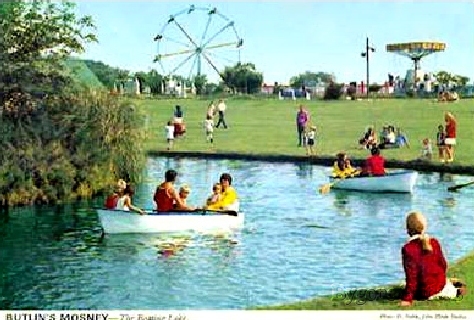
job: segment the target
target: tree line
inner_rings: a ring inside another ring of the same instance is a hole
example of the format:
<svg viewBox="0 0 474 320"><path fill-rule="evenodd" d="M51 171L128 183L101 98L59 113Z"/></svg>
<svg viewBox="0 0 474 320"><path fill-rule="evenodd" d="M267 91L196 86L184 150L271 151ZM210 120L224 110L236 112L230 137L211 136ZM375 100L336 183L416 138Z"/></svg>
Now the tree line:
<svg viewBox="0 0 474 320"><path fill-rule="evenodd" d="M84 43L97 41L94 31L95 26L90 16L78 17L74 11L74 4L68 1L56 2L46 0L26 1L16 1L0 2L0 205L26 205L39 202L55 203L72 199L78 196L88 196L106 189L120 177L126 177L131 181L138 180L145 160L141 148L143 137L141 131L144 119L127 101L119 99L99 90L92 90L87 83L80 82L65 62L71 54L84 52Z"/></svg>

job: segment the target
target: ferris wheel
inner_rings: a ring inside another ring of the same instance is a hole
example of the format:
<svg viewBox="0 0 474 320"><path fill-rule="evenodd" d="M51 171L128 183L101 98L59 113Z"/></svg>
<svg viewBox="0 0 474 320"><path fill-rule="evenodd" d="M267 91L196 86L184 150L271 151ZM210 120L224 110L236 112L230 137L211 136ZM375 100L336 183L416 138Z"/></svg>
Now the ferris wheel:
<svg viewBox="0 0 474 320"><path fill-rule="evenodd" d="M191 5L190 7L170 16L159 33L154 39L157 43L157 54L153 61L159 64L164 75L171 76L178 74L192 79L193 77L216 72L219 76L225 65L233 65L240 61L240 50L243 44L242 38L238 35L234 22L222 14L215 8L202 8Z"/></svg>

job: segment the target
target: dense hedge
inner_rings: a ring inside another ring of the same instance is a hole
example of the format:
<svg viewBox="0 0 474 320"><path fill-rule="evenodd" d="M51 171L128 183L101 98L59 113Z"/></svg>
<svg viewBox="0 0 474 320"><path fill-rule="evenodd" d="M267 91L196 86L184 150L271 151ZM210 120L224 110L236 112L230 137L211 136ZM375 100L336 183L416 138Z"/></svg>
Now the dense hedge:
<svg viewBox="0 0 474 320"><path fill-rule="evenodd" d="M141 130L144 118L125 100L121 100L80 81L66 62L72 52L83 52L82 41L95 41L94 35L85 33L93 26L90 17L75 17L72 3L65 1L58 3L46 1L16 1L0 3L0 202L12 205L30 204L36 201L57 202L71 199L78 195L89 196L109 186L119 177L128 176L131 181L138 179L144 163Z"/></svg>

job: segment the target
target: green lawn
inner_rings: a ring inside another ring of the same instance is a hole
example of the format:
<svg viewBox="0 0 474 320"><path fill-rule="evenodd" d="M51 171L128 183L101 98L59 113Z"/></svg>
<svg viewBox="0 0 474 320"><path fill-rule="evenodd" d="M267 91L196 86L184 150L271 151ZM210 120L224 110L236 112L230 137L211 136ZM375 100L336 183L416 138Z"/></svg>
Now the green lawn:
<svg viewBox="0 0 474 320"><path fill-rule="evenodd" d="M422 138L428 137L435 141L437 126L444 123L444 111L450 110L458 119L458 132L455 164L474 166L471 156L474 151L474 143L471 139L474 135L474 113L473 100L466 100L451 104L441 104L426 100L413 100L403 99L364 101L341 101L327 102L323 101L257 100L234 99L227 101L228 109L225 116L230 129L216 129L214 148L206 143L202 123L206 114L208 101L200 100L154 100L138 99L134 101L140 111L148 117L146 151L154 151L167 150L164 128L167 121L171 119L175 105L180 104L184 109L187 128L186 138L176 139L175 150L182 151L236 152L241 153L266 154L305 155L305 150L297 147L295 118L299 103L303 103L312 114L312 123L318 126L317 154L331 156L344 150L354 158L366 158L367 150L358 150L357 141L368 126L375 126L378 132L387 123L402 127L411 142L411 149L382 150L383 154L387 159L402 160L413 160L419 156ZM400 287L393 286L385 288L356 291L282 306L266 307L261 309L334 310L398 310ZM469 294L459 301L442 301L418 302L410 309L443 310L452 309L465 310L474 308L474 297ZM468 290L474 286L474 253L450 267L450 274L466 281Z"/></svg>
<svg viewBox="0 0 474 320"><path fill-rule="evenodd" d="M296 147L295 118L299 103L303 103L311 113L312 121L318 128L317 154L331 156L344 149L352 158L366 158L367 150L358 150L357 141L368 126L375 126L378 132L387 123L402 127L411 142L411 148L407 149L384 150L383 154L387 159L412 160L418 157L420 152L421 139L428 137L435 141L437 126L444 123L443 116L446 110L453 112L458 121L458 133L455 165L474 165L471 156L474 150L474 143L471 139L474 135L474 113L473 100L466 100L450 104L435 103L429 100L418 100L398 99L367 101L341 101L327 102L323 101L259 100L234 99L227 101L228 109L226 115L229 129L216 129L213 152L232 152L266 154L305 155L305 149ZM166 149L164 127L167 121L172 117L174 105L179 104L184 108L187 133L185 139L178 139L175 144L175 151L211 151L210 145L206 143L202 125L206 112L208 101L202 100L144 100L134 100L139 107L148 117L148 139L146 145L146 149L157 151Z"/></svg>

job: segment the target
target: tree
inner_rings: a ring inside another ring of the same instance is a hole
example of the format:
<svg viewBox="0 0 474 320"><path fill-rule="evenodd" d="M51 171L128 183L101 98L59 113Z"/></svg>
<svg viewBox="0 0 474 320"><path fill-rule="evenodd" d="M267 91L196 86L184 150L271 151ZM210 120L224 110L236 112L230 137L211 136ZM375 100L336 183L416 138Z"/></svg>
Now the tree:
<svg viewBox="0 0 474 320"><path fill-rule="evenodd" d="M448 86L451 83L455 83L457 87L465 87L470 80L470 78L465 76L457 75L455 75L449 72L445 71L440 71L435 74L435 76L440 85L444 85Z"/></svg>
<svg viewBox="0 0 474 320"><path fill-rule="evenodd" d="M0 194L7 195L11 204L27 204L40 195L51 201L65 200L78 190L99 190L126 172L134 179L141 171L140 132L143 122L140 116L129 104L123 103L106 93L93 90L75 77L66 63L72 53L84 52L84 43L98 40L93 33L94 26L90 16L77 17L73 10L75 5L69 1L55 2L47 0L18 1L0 2L0 106L0 160Z"/></svg>
<svg viewBox="0 0 474 320"><path fill-rule="evenodd" d="M263 81L263 74L256 71L255 65L251 63L246 63L244 64L238 63L232 67L226 67L224 71L221 76L226 85L230 88L235 92L244 93L250 94L259 92L261 88Z"/></svg>
<svg viewBox="0 0 474 320"><path fill-rule="evenodd" d="M306 71L305 73L295 76L290 79L290 86L294 88L300 88L304 86L315 86L315 84L319 82L330 83L331 81L335 81L334 76L328 73L324 72L321 71L317 72Z"/></svg>
<svg viewBox="0 0 474 320"><path fill-rule="evenodd" d="M109 89L112 89L117 81L123 81L128 78L129 71L125 70L120 70L122 69L112 67L100 61L84 60L84 62L87 66L96 76L103 85Z"/></svg>
<svg viewBox="0 0 474 320"><path fill-rule="evenodd" d="M196 94L198 95L202 94L206 86L207 82L207 76L205 75L196 75L194 79L194 85L196 89Z"/></svg>

